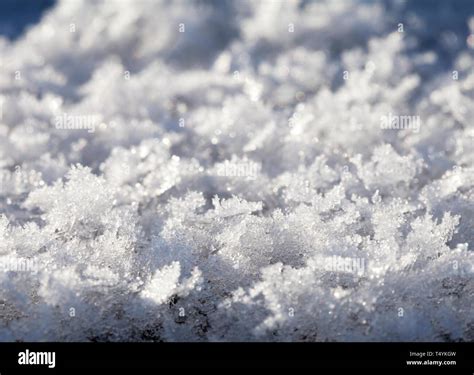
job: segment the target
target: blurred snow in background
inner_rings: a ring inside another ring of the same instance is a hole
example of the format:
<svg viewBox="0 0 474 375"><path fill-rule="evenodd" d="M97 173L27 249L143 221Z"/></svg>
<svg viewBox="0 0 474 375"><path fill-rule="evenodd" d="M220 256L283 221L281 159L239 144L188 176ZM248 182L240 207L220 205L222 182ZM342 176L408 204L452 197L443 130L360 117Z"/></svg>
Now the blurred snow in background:
<svg viewBox="0 0 474 375"><path fill-rule="evenodd" d="M474 3L470 1L304 1L276 0L251 1L68 1L59 1L22 35L2 22L0 46L0 340L147 341L263 340L268 341L445 341L474 340L474 270L473 235L474 211Z"/></svg>

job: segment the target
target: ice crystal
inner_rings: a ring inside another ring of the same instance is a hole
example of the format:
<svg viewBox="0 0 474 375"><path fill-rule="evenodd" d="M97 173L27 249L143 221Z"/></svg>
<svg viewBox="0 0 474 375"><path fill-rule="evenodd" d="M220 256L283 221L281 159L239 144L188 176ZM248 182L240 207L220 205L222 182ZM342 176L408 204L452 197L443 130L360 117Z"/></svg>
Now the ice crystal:
<svg viewBox="0 0 474 375"><path fill-rule="evenodd" d="M126 341L232 341L321 341L474 340L474 255L472 251L474 219L474 48L474 7L463 0L449 12L432 4L421 12L412 4L357 1L133 1L81 2L62 0L16 41L0 38L0 294L0 340Z"/></svg>

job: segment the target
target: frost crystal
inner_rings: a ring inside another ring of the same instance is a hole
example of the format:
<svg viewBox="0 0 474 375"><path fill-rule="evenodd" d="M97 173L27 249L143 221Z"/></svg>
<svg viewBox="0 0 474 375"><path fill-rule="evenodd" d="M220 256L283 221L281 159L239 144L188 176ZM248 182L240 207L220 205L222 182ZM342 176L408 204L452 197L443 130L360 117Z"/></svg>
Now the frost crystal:
<svg viewBox="0 0 474 375"><path fill-rule="evenodd" d="M429 6L421 12L413 4L357 1L132 1L82 2L61 0L19 39L13 41L0 37L0 258L0 341L406 341L474 341L474 255L473 251L474 205L474 54L473 44L474 6ZM396 30L398 22L407 24L403 33Z"/></svg>

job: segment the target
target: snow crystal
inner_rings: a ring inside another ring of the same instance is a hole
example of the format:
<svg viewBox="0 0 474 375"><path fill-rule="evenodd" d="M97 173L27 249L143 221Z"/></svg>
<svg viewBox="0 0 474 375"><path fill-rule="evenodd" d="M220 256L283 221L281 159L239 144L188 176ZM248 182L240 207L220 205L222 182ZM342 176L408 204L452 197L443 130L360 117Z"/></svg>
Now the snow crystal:
<svg viewBox="0 0 474 375"><path fill-rule="evenodd" d="M451 11L433 4L423 7L403 2L317 1L85 1L61 0L17 40L0 37L0 259L0 341L404 341L474 341L474 255L473 250L474 204L474 6L465 0L447 4Z"/></svg>

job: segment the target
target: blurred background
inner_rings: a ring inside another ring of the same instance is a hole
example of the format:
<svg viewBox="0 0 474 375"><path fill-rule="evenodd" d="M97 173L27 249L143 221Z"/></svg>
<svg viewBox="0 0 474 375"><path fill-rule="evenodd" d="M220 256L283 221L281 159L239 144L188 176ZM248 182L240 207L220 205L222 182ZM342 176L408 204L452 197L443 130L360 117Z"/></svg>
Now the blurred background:
<svg viewBox="0 0 474 375"><path fill-rule="evenodd" d="M55 0L0 0L0 34L10 39L14 39L19 37L29 25L33 24L38 22L44 12L55 4Z"/></svg>
<svg viewBox="0 0 474 375"><path fill-rule="evenodd" d="M419 0L415 1L405 0L332 0L336 2L353 2L363 4L382 4L387 12L395 12L397 18L393 22L401 22L416 30L419 43L418 48L439 51L442 64L442 68L449 68L455 57L465 46L465 36L468 32L468 19L474 15L474 0ZM0 35L12 40L20 38L27 29L40 21L42 15L57 4L57 0L0 0ZM231 19L234 10L246 5L248 1L244 0L172 0L168 3L185 3L200 4L204 6L221 10L214 15L219 16L227 14ZM102 3L123 2L128 0L87 0L83 2ZM278 3L293 2L293 0L254 0L260 3L267 2ZM300 0L300 6L304 7L311 3L318 3L320 0ZM228 19L229 30L226 38L228 42L232 39L232 21ZM136 0L140 2L160 2L160 0ZM65 2L78 0L62 0ZM239 37L235 33L233 38Z"/></svg>

